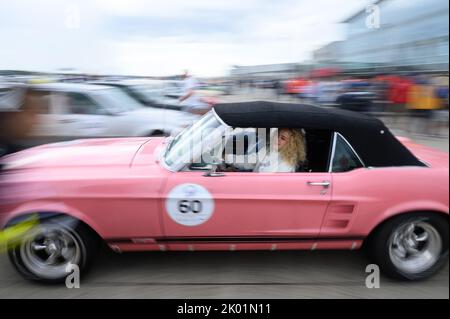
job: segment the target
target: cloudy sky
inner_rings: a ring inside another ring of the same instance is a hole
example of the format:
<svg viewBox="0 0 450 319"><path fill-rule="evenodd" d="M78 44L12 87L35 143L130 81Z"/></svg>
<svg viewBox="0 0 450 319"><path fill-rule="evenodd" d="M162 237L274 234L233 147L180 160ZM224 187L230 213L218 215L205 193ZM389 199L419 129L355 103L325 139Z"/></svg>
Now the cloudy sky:
<svg viewBox="0 0 450 319"><path fill-rule="evenodd" d="M313 50L331 41L341 39L344 34L340 21L366 6L371 0L83 0L76 1L55 0L0 0L0 69L12 69L46 71L56 71L61 68L74 68L83 72L146 75L163 75L178 74L184 68L199 76L216 76L225 74L232 65L249 65L304 61L310 58Z"/></svg>

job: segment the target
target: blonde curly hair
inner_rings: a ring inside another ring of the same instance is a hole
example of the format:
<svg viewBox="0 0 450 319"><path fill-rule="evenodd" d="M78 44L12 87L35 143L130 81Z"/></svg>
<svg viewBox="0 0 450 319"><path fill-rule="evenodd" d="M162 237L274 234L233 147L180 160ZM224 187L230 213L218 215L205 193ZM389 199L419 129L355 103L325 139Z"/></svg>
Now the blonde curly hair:
<svg viewBox="0 0 450 319"><path fill-rule="evenodd" d="M307 153L306 146L305 137L302 131L296 129L286 128L280 128L278 131L278 135L282 131L287 131L290 133L290 137L286 145L280 150L280 154L284 160L285 160L291 165L297 167L300 163L304 163L306 160L306 151Z"/></svg>

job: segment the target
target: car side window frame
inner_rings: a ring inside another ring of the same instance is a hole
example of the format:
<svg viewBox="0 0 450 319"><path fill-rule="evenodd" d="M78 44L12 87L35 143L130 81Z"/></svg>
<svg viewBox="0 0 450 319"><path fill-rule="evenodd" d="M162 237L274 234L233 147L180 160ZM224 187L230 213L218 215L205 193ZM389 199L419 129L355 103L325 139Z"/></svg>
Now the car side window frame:
<svg viewBox="0 0 450 319"><path fill-rule="evenodd" d="M355 158L359 161L361 168L367 168L367 167L364 162L356 151L353 147L343 135L337 132L334 132L333 137L331 154L329 163L329 167L328 172L331 173L345 173L353 171L354 169L348 171L340 172L333 171L333 165L336 153L336 149L339 139L344 143L346 144L353 154Z"/></svg>

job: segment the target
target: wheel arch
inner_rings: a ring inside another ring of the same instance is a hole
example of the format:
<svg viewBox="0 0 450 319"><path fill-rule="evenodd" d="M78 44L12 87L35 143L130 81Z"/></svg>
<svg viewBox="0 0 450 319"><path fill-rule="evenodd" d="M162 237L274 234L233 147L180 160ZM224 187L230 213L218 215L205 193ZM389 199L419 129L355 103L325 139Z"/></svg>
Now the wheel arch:
<svg viewBox="0 0 450 319"><path fill-rule="evenodd" d="M447 211L438 210L434 209L416 209L418 210L413 210L405 211L390 215L385 218L375 225L370 231L367 236L364 240L362 249L363 248L367 245L380 229L387 223L393 219L402 216L413 214L424 213L437 215L448 219L449 217L449 212Z"/></svg>
<svg viewBox="0 0 450 319"><path fill-rule="evenodd" d="M55 218L68 218L72 220L83 224L95 237L101 241L104 241L100 231L93 221L89 220L86 216L80 213L74 213L73 211L69 211L60 209L40 209L38 210L34 209L32 210L25 210L11 214L7 217L3 227L6 228L14 225L28 218L33 215L37 215L39 220L39 221L48 220Z"/></svg>
<svg viewBox="0 0 450 319"><path fill-rule="evenodd" d="M64 220L64 218L68 218L73 221L80 223L90 231L94 237L98 239L99 241L104 242L102 236L89 224L81 219L78 218L69 214L57 212L53 212L47 211L49 212L29 212L14 216L13 218L6 222L5 228L12 226L25 220L33 215L37 215L40 222L45 220L58 219Z"/></svg>

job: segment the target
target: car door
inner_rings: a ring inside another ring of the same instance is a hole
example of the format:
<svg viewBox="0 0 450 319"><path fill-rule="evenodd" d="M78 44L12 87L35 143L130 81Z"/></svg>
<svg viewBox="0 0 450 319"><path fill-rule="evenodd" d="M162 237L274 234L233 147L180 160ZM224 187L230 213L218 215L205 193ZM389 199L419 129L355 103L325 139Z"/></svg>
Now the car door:
<svg viewBox="0 0 450 319"><path fill-rule="evenodd" d="M333 142L333 147L330 171L332 175L333 183L333 191L330 203L323 221L320 234L321 237L337 237L341 238L350 237L351 230L361 204L365 202L373 202L363 185L367 185L367 177L364 163L348 141L340 133L334 133Z"/></svg>
<svg viewBox="0 0 450 319"><path fill-rule="evenodd" d="M319 234L320 229L330 198L332 190L331 174L327 173L264 173L242 172L226 173L222 176L214 177L208 176L203 172L178 172L170 176L163 191L163 223L165 235L170 238L199 237L250 238L287 238L299 239L315 237Z"/></svg>
<svg viewBox="0 0 450 319"><path fill-rule="evenodd" d="M38 90L40 91L34 91L36 97L33 98L32 102L34 104L36 111L36 123L32 130L32 136L39 137L50 137L57 136L58 130L57 125L58 119L58 115L56 109L57 102L55 99L56 97L54 92L46 91Z"/></svg>

